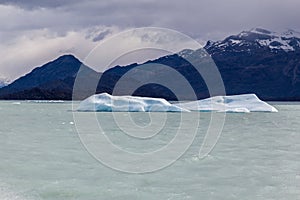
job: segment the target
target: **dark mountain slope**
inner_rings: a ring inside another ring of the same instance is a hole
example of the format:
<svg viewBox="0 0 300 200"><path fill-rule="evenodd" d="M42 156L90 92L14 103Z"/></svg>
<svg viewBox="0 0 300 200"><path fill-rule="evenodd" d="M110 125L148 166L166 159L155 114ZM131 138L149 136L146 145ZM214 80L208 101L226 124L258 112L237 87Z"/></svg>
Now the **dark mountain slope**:
<svg viewBox="0 0 300 200"><path fill-rule="evenodd" d="M72 99L72 93L74 81L79 70L83 70L86 75L87 79L99 77L97 76L101 75L88 67L84 65L76 58L72 55L64 55L55 60L48 63L40 67L36 68L26 75L18 79L9 85L0 89L0 98L3 99L63 99L68 100Z"/></svg>

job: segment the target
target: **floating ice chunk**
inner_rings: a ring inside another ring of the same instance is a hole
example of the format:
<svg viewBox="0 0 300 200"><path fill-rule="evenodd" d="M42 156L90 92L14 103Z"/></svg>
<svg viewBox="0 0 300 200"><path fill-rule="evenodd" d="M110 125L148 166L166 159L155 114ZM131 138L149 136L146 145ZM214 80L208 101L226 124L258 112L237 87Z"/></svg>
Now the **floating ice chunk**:
<svg viewBox="0 0 300 200"><path fill-rule="evenodd" d="M209 98L202 100L194 101L185 103L175 104L176 105L182 108L193 111L206 111L229 112L240 112L244 113L253 112L278 112L278 110L272 106L265 102L260 100L255 94L244 94L244 95L222 96L218 96Z"/></svg>
<svg viewBox="0 0 300 200"><path fill-rule="evenodd" d="M106 93L102 93L100 94L96 94L89 97L81 102L77 110L80 111L87 111L110 112L189 112L188 110L179 107L175 105L170 104L169 102L164 99L158 98L139 97L131 96L113 96Z"/></svg>
<svg viewBox="0 0 300 200"><path fill-rule="evenodd" d="M87 111L110 112L181 112L198 111L202 111L231 112L243 113L256 112L278 112L277 109L265 102L260 100L255 94L249 94L229 96L218 96L209 98L202 100L194 101L185 103L171 104L164 99L158 98L141 97L129 96L113 96L106 93L97 94L90 97L81 102L77 110L80 111Z"/></svg>

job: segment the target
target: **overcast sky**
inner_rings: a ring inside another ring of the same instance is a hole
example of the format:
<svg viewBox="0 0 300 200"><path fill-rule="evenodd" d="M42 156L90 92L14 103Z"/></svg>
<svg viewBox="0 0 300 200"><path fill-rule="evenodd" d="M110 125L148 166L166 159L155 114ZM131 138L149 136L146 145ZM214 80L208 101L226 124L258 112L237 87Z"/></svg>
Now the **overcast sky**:
<svg viewBox="0 0 300 200"><path fill-rule="evenodd" d="M273 30L281 30L285 28L300 30L300 10L300 0L181 0L99 0L0 0L0 77L6 77L10 79L14 79L28 72L33 68L42 64L63 54L70 53L83 60L94 47L102 40L120 32L131 28L149 26L169 28L179 31L203 43L208 40L220 40L231 34L236 34L244 30L248 30L254 27L263 27Z"/></svg>

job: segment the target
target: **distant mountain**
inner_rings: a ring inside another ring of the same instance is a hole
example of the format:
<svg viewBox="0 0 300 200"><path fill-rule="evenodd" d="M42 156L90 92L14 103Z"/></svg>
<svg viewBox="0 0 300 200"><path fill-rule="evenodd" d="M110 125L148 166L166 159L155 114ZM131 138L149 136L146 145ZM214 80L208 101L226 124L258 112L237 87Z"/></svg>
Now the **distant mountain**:
<svg viewBox="0 0 300 200"><path fill-rule="evenodd" d="M77 99L82 99L92 94L92 92L89 88L89 81L101 77L96 91L97 93L106 92L111 94L119 80L124 78L128 71L130 75L126 77L121 90L113 94L126 95L124 94L140 96L161 97L169 100L176 100L177 98L169 88L151 82L138 88L134 91L130 90L131 86L141 85L149 80L166 81L182 89L180 92L183 97L186 91L179 81L171 75L168 70L154 68L154 65L160 64L166 65L180 73L190 84L197 95L198 99L209 97L209 93L206 85L202 77L198 72L187 60L193 60L193 62L204 63L212 58L216 64L223 79L227 95L254 93L264 100L289 101L300 101L300 34L292 29L282 33L277 33L260 28L256 28L251 30L242 32L236 35L230 36L221 41L214 42L208 41L204 49L192 50L187 49L182 51L177 54L165 56L139 65L135 63L127 66L117 66L110 69L101 74L84 65L80 68L82 64L78 59L71 55L65 55L36 69L7 86L0 89L0 99L62 99L71 100L74 81L79 68L84 71L86 79L81 87L79 96L74 97ZM187 93L186 99L190 98Z"/></svg>
<svg viewBox="0 0 300 200"><path fill-rule="evenodd" d="M48 63L40 67L36 68L29 73L13 82L7 86L0 89L0 98L3 99L54 99L68 100L72 99L72 94L74 81L78 71L80 69L86 72L88 77L95 77L99 75L98 73L88 67L84 65L76 58L72 55L64 55L55 60Z"/></svg>
<svg viewBox="0 0 300 200"><path fill-rule="evenodd" d="M290 30L280 34L259 28L248 31L244 31L237 35L230 36L222 41L214 42L209 41L205 47L207 51L212 57L220 71L228 94L255 93L261 98L265 100L300 100L300 33Z"/></svg>
<svg viewBox="0 0 300 200"><path fill-rule="evenodd" d="M224 40L215 42L209 41L206 46L206 49L211 50L211 53L230 52L242 52L262 50L265 51L277 52L286 51L284 52L299 51L300 49L300 33L293 30L288 30L282 33L278 33L269 31L261 28L255 28L248 31L244 31L237 35L233 35L228 37Z"/></svg>

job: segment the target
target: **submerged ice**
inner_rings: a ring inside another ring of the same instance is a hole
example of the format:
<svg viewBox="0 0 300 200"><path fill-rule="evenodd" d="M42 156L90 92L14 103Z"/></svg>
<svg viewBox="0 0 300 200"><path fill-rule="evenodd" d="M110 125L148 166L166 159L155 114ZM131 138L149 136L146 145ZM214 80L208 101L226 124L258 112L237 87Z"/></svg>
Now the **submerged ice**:
<svg viewBox="0 0 300 200"><path fill-rule="evenodd" d="M129 96L113 96L106 93L96 94L88 98L81 102L77 110L80 111L87 111L110 112L178 112L201 111L231 112L241 112L245 113L250 112L278 112L276 108L261 100L254 94L250 94L227 96L218 96L209 98L202 100L194 101L183 103L172 104L164 99L158 98L141 97Z"/></svg>

